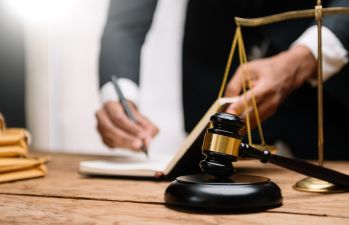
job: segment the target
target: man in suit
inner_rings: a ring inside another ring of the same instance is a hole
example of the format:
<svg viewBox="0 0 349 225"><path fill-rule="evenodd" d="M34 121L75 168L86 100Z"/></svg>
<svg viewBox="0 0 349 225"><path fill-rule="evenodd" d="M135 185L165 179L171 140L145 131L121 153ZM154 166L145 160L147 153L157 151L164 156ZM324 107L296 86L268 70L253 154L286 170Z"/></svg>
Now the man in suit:
<svg viewBox="0 0 349 225"><path fill-rule="evenodd" d="M250 57L260 58L246 64L253 78L253 86L266 137L270 144L280 139L290 146L296 156L304 158L314 158L316 154L316 90L311 84L316 78L316 28L312 19L293 20L250 29L243 29L245 44ZM147 145L158 131L155 125L138 112L135 103L139 81L140 52L147 32L149 30L156 5L156 0L128 0L111 0L107 23L103 34L100 61L100 76L101 92L104 104L97 113L98 129L105 144L111 147L123 147L140 151L144 139ZM314 8L315 1L304 1L300 2L269 0L263 1L259 0L239 1L189 0L187 10L184 36L182 69L183 77L183 100L185 124L185 130L189 132L216 98L227 58L229 49L235 28L233 21L233 17L258 17L293 10ZM325 116L325 140L326 158L338 158L349 157L349 151L345 151L346 139L349 135L348 129L349 121L345 119L349 111L349 103L346 99L347 94L345 85L349 80L348 74L349 24L349 17L339 15L324 18L323 40L325 88L324 94ZM127 97L139 123L134 125L128 120L119 103L115 101L116 94L108 81L111 74L126 75L119 82L128 93ZM225 89L225 96L240 96L242 73L239 67ZM233 113L242 112L243 102L241 96L238 102L230 106L227 111ZM324 7L349 6L349 2L336 0L323 3ZM237 60L233 63L237 67ZM251 96L250 91L247 96Z"/></svg>

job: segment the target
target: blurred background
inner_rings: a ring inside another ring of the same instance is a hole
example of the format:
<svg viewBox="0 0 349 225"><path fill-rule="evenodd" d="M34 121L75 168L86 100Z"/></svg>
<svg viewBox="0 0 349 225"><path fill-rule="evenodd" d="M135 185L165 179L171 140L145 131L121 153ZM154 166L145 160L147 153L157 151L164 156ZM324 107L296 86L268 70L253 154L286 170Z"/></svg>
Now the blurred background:
<svg viewBox="0 0 349 225"><path fill-rule="evenodd" d="M49 151L97 154L113 154L104 147L95 128L96 123L94 113L100 106L98 79L98 61L101 35L106 21L109 0L0 0L0 110L7 119L8 127L27 127L33 136L32 149ZM153 24L147 36L145 45L142 50L141 81L141 97L140 110L160 127L161 133L153 145L159 148L176 148L184 137L180 90L181 80L181 47L186 0L159 0Z"/></svg>

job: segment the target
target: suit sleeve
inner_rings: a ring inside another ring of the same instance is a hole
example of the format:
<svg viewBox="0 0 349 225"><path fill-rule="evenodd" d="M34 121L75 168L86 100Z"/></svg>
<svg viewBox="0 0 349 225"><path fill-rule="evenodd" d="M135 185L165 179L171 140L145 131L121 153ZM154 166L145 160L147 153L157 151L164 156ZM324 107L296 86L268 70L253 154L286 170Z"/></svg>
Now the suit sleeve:
<svg viewBox="0 0 349 225"><path fill-rule="evenodd" d="M146 35L151 25L157 2L156 0L111 0L107 20L102 37L99 64L99 74L100 86L102 86L109 81L112 74L116 74L120 77L129 79L139 85L140 56L142 45L143 45Z"/></svg>

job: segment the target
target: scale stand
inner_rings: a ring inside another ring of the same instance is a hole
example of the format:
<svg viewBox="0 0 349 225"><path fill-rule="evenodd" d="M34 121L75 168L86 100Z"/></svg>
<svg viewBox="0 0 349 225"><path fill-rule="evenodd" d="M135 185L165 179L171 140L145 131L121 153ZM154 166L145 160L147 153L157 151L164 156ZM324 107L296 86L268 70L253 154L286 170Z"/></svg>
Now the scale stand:
<svg viewBox="0 0 349 225"><path fill-rule="evenodd" d="M324 145L323 122L323 68L322 64L323 60L322 47L322 35L321 28L322 30L323 9L320 0L318 0L314 10L315 10L315 18L317 23L318 39L318 49L317 72L317 81L318 91L317 95L318 107L318 157L319 165L323 167L324 161ZM308 192L331 193L335 193L348 191L344 188L336 185L322 180L311 177L306 177L296 183L293 187L295 190Z"/></svg>
<svg viewBox="0 0 349 225"><path fill-rule="evenodd" d="M227 79L230 72L232 60L236 45L238 45L240 62L247 81L242 81L244 97L246 99L246 93L247 87L251 88L251 80L247 68L244 68L244 64L247 63L247 59L240 27L252 27L261 26L288 20L304 18L315 18L317 23L318 39L317 84L318 120L318 163L322 167L324 163L324 145L323 122L323 67L322 38L322 21L324 16L328 16L340 14L349 14L349 8L341 7L322 8L321 0L317 0L315 8L306 10L291 11L258 18L243 18L235 17L235 22L237 26L236 32L229 55L228 60L219 94L219 97L221 97L225 88ZM331 193L348 191L345 188L313 177L306 177L293 186L294 189L300 191L312 192ZM270 151L273 149L273 146L269 146L265 144L257 107L255 101L253 92L251 92L252 96L252 104L257 122L259 135L262 141L261 147ZM246 116L247 134L250 145L256 145L252 143L250 123L247 112ZM247 108L248 103L245 101L245 108Z"/></svg>

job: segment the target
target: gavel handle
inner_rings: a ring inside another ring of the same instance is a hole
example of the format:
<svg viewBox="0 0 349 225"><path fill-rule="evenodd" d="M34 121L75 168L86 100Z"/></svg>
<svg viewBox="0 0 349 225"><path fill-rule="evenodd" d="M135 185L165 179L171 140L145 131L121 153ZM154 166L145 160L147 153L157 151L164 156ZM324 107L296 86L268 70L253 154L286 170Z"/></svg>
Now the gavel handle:
<svg viewBox="0 0 349 225"><path fill-rule="evenodd" d="M240 147L239 157L246 158L252 158L261 160L261 162L266 163L268 162L290 170L312 177L314 177L335 184L345 186L349 188L349 176L345 174L323 167L312 164L305 161L289 158L271 154L269 151L261 151L254 148L248 145L249 144L242 143Z"/></svg>

